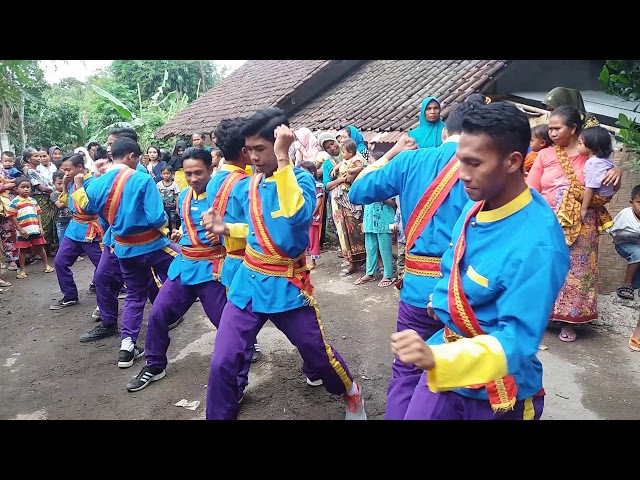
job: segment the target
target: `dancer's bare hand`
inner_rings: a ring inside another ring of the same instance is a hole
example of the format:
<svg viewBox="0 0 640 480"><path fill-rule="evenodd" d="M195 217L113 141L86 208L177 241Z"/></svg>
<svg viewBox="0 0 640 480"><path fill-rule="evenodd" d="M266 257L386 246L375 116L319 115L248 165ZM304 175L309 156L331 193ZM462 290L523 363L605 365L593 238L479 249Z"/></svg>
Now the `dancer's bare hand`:
<svg viewBox="0 0 640 480"><path fill-rule="evenodd" d="M431 348L426 343L415 330L405 330L391 334L391 349L393 354L402 362L408 364L413 364L422 369L427 370L431 369L435 366L435 362Z"/></svg>
<svg viewBox="0 0 640 480"><path fill-rule="evenodd" d="M288 150L291 145L296 139L294 132L290 128L283 124L279 126L274 130L275 143L274 141L274 152L279 161L285 159L289 158Z"/></svg>

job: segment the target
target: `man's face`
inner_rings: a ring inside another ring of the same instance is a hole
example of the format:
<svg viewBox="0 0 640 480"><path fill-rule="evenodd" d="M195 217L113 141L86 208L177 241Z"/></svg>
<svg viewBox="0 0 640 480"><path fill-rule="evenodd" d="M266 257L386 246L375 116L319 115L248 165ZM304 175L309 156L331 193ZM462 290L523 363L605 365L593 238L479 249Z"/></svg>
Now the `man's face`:
<svg viewBox="0 0 640 480"><path fill-rule="evenodd" d="M97 150L97 146L94 145L93 147L92 145L90 149L88 149L89 154L93 161L94 159L95 161L95 154Z"/></svg>
<svg viewBox="0 0 640 480"><path fill-rule="evenodd" d="M273 147L273 143L257 135L245 137L245 144L244 151L258 171L268 176L276 170L278 165L277 159Z"/></svg>
<svg viewBox="0 0 640 480"><path fill-rule="evenodd" d="M194 189L197 194L200 194L204 192L213 172L213 166L206 166L202 160L197 159L186 159L183 163L183 169L187 183Z"/></svg>
<svg viewBox="0 0 640 480"><path fill-rule="evenodd" d="M8 170L14 167L15 163L15 157L10 157L6 155L2 155L2 163L4 168Z"/></svg>
<svg viewBox="0 0 640 480"><path fill-rule="evenodd" d="M110 146L117 138L117 137L111 134L110 134L107 139L107 146Z"/></svg>
<svg viewBox="0 0 640 480"><path fill-rule="evenodd" d="M463 182L465 191L472 201L490 200L504 189L507 182L508 168L508 160L501 158L495 148L491 137L485 134L469 134L463 133L460 138L456 153L460 161L459 178Z"/></svg>
<svg viewBox="0 0 640 480"><path fill-rule="evenodd" d="M192 146L197 147L204 147L205 141L204 137L199 134L193 134L191 138L192 142Z"/></svg>
<svg viewBox="0 0 640 480"><path fill-rule="evenodd" d="M433 122L437 120L439 118L441 109L440 108L437 102L432 100L428 104L425 110L425 117L429 122Z"/></svg>

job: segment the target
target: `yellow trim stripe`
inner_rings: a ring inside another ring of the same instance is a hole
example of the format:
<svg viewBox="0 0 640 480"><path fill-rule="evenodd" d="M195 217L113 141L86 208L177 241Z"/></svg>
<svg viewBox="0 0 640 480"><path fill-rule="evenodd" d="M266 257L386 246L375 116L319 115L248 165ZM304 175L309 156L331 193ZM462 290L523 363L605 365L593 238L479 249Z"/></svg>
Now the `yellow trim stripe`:
<svg viewBox="0 0 640 480"><path fill-rule="evenodd" d="M313 307L315 311L317 321L328 358L331 365L334 370L338 375L340 379L343 383L347 392L351 389L353 381L352 381L340 362L335 358L331 347L326 340L324 329L321 319L319 308L317 302L314 297L308 295L309 305Z"/></svg>
<svg viewBox="0 0 640 480"><path fill-rule="evenodd" d="M158 276L157 276L153 267L151 269L152 275L156 284L158 288L161 288L163 284L162 283Z"/></svg>
<svg viewBox="0 0 640 480"><path fill-rule="evenodd" d="M167 246L166 246L162 248L162 250L174 257L177 257L178 253L174 251L174 250Z"/></svg>
<svg viewBox="0 0 640 480"><path fill-rule="evenodd" d="M533 397L529 397L524 400L524 403L523 420L534 420L535 416L535 411L533 403Z"/></svg>
<svg viewBox="0 0 640 480"><path fill-rule="evenodd" d="M470 264L466 272L468 277L476 283L486 288L488 288L489 284L489 282L487 278L479 274L475 271L471 265Z"/></svg>

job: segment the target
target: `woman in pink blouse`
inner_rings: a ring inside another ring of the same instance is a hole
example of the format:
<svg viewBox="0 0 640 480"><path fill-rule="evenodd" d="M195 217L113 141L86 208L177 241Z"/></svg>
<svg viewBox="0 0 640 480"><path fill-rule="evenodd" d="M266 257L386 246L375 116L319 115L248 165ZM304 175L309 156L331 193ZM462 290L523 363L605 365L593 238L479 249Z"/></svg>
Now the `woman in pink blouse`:
<svg viewBox="0 0 640 480"><path fill-rule="evenodd" d="M526 179L530 187L540 192L551 207L563 220L563 230L570 253L571 265L563 287L557 298L550 319L564 323L558 338L565 342L575 341L576 333L572 325L586 323L598 318L597 302L598 256L598 232L596 211L590 207L583 221L574 216L576 202L581 202L585 184L584 175L584 166L589 157L578 154L578 144L582 123L579 111L572 107L560 107L552 112L549 119L549 135L555 146L548 147L540 151ZM618 190L621 173L620 168L613 168L606 173L602 183L607 185L614 184Z"/></svg>

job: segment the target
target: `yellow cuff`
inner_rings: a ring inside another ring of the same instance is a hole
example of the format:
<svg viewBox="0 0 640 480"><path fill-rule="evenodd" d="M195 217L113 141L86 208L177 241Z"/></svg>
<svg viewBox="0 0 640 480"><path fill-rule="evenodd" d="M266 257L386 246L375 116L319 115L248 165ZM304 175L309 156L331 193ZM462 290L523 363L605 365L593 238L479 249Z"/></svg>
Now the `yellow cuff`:
<svg viewBox="0 0 640 480"><path fill-rule="evenodd" d="M76 190L71 194L71 198L84 210L88 204L89 202L88 195L87 197L86 192L84 188L81 188Z"/></svg>
<svg viewBox="0 0 640 480"><path fill-rule="evenodd" d="M302 194L302 190L298 184L292 166L289 165L280 170L276 170L273 174L274 182L275 180L280 209L271 213L272 218L276 218L283 216L286 218L291 218L301 209L304 204L304 198Z"/></svg>
<svg viewBox="0 0 640 480"><path fill-rule="evenodd" d="M435 360L435 367L427 372L429 389L434 392L449 390L457 388L463 388L496 380L505 376L508 370L506 356L501 344L496 338L489 335L480 335L473 338L464 338L448 344L430 346Z"/></svg>
<svg viewBox="0 0 640 480"><path fill-rule="evenodd" d="M236 238L240 238L245 239L248 234L248 224L242 223L237 223L235 224L226 224L228 228L230 233L229 237Z"/></svg>
<svg viewBox="0 0 640 480"><path fill-rule="evenodd" d="M368 173L370 173L383 167L388 163L390 162L390 160L383 156L362 170L359 175L358 175L354 181L357 180Z"/></svg>
<svg viewBox="0 0 640 480"><path fill-rule="evenodd" d="M62 194L58 197L58 201L68 206L68 203L69 197L68 193L64 193L66 194Z"/></svg>

